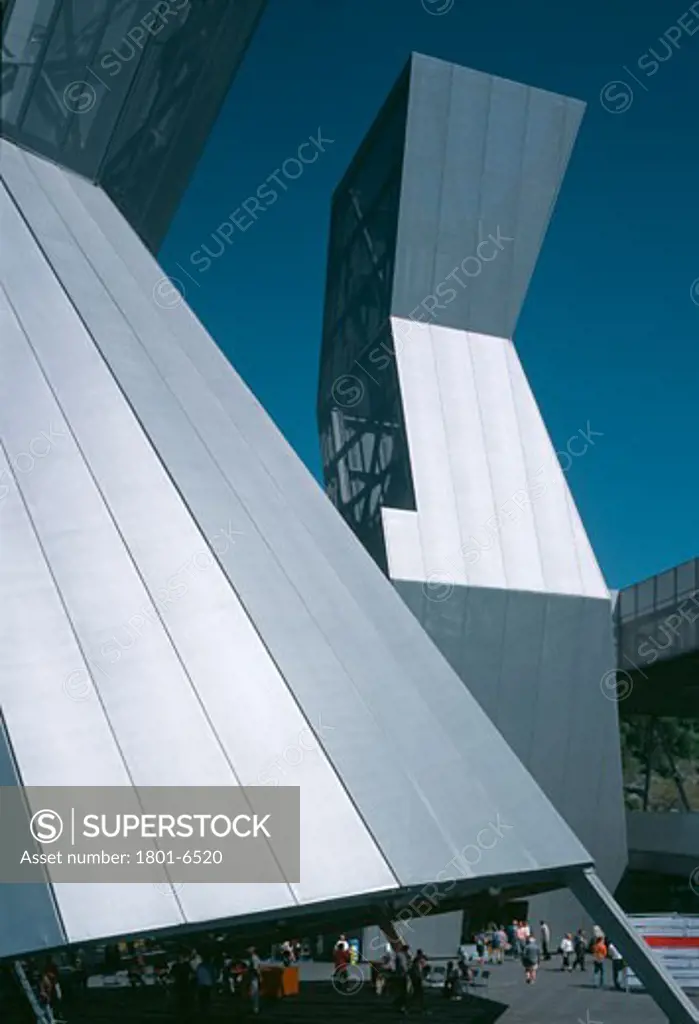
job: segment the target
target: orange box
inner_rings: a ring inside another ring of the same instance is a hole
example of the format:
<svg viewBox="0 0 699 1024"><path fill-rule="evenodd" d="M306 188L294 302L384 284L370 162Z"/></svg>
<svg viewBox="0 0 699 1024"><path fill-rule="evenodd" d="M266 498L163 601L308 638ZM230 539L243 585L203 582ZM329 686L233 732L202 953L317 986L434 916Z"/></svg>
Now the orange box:
<svg viewBox="0 0 699 1024"><path fill-rule="evenodd" d="M286 996L299 994L300 985L299 978L299 969L296 967L288 967L283 969L282 981L283 995Z"/></svg>
<svg viewBox="0 0 699 1024"><path fill-rule="evenodd" d="M261 973L261 996L266 999L279 999L291 995L299 994L299 972L297 967L263 966Z"/></svg>

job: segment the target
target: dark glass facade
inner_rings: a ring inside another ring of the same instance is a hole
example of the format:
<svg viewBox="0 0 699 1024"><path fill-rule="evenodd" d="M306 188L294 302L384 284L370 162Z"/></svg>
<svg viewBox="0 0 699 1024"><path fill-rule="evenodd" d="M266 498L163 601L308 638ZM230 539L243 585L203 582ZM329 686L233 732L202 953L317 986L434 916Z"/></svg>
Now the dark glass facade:
<svg viewBox="0 0 699 1024"><path fill-rule="evenodd" d="M3 19L1 120L3 136L103 185L152 251L157 250L188 182L266 0L120 0L8 0Z"/></svg>
<svg viewBox="0 0 699 1024"><path fill-rule="evenodd" d="M325 481L330 498L375 560L385 569L385 552L380 520L380 505L411 509L415 507L409 461L402 441L403 427L390 317L402 175L410 73L406 71L392 92L337 189L333 199L324 318L318 406L318 416Z"/></svg>

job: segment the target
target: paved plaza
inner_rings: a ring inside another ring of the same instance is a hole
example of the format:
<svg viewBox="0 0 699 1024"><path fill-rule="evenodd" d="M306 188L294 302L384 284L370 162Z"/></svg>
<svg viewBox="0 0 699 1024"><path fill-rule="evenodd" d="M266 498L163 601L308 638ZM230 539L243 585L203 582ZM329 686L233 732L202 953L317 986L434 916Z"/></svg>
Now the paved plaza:
<svg viewBox="0 0 699 1024"><path fill-rule="evenodd" d="M564 974L552 966L544 966L535 987L526 987L519 965L508 963L501 967L494 967L487 988L480 983L467 998L459 1002L445 1001L439 991L426 993L430 1022L468 1022L472 1024L606 1024L665 1024L666 1019L646 994L617 992L609 988L601 991L593 986L591 972L586 976ZM375 998L368 984L353 995L339 995L328 982L305 981L299 996L263 1006L261 1017L255 1018L238 1011L231 1000L218 1000L207 1020L213 1022L248 1020L272 1021L281 1024L368 1024L403 1019L392 1007L390 998ZM167 1024L180 1020L170 999L160 990L147 989L142 991L121 990L109 991L89 990L80 1002L64 1012L69 1024ZM19 1015L10 1024L21 1024L32 1018ZM195 1014L187 1024L203 1024L204 1019ZM419 1014L413 1010L408 1016L417 1019Z"/></svg>

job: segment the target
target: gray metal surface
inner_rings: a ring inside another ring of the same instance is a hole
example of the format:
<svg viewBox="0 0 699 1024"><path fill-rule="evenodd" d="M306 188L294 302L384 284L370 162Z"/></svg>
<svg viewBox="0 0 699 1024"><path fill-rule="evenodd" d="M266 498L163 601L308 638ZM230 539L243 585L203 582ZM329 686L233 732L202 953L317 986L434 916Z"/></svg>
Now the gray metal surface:
<svg viewBox="0 0 699 1024"><path fill-rule="evenodd" d="M15 502L0 509L1 557L22 561L5 575L3 643L15 653L0 675L0 697L24 782L132 777L139 782L264 782L260 775L304 729L315 747L286 781L303 789L302 883L287 890L193 886L173 901L148 893L81 892L81 886L54 887L70 940L156 928L164 922L202 921L422 885L444 872L479 887L484 879L519 876L555 885L563 868L591 860L354 538L185 304L165 310L154 300L163 273L105 194L83 180L2 142L3 233L12 243L0 256L6 293L0 432L11 463L47 418L59 435L48 457L29 474L14 473ZM31 692L40 692L60 730L46 740L33 733L24 708ZM486 827L499 821L508 827L475 865L456 858ZM159 599L182 565L204 553L207 567L186 576L186 594ZM496 750L503 774L484 777L478 766ZM31 629L37 613L52 625L38 646ZM146 608L148 626L129 639L128 623ZM87 689L72 693L77 671ZM24 601L14 600L20 579Z"/></svg>
<svg viewBox="0 0 699 1024"><path fill-rule="evenodd" d="M419 54L413 54L410 69L410 88L391 311L394 316L420 318L414 311L466 259L477 257L479 242L497 233L516 240L478 275L473 262L462 276L468 283L449 304L435 310L432 323L499 337L512 338L584 110L582 102Z"/></svg>
<svg viewBox="0 0 699 1024"><path fill-rule="evenodd" d="M629 853L629 865L632 870L644 871L667 875L675 875L682 878L694 878L693 874L699 865L699 813L626 811Z"/></svg>
<svg viewBox="0 0 699 1024"><path fill-rule="evenodd" d="M57 913L51 890L48 885L31 883L23 886L0 883L0 959L20 949L38 949L60 945L65 942L65 935ZM0 786L13 786L20 783L6 728L0 715ZM0 801L0 820L2 816L2 807Z"/></svg>
<svg viewBox="0 0 699 1024"><path fill-rule="evenodd" d="M619 795L622 783L616 705L600 683L614 668L609 660L611 621L607 602L600 599L456 586L439 602L425 583L395 580L396 589L520 759L589 850L593 852L599 872L613 888L619 881L626 865L626 837L624 817L619 812Z"/></svg>

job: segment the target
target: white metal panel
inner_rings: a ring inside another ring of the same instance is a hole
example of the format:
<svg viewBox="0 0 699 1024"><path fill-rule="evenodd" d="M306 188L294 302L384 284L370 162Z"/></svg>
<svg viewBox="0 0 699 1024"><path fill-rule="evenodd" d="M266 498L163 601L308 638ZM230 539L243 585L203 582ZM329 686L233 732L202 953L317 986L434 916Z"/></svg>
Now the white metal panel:
<svg viewBox="0 0 699 1024"><path fill-rule="evenodd" d="M428 335L433 349L440 389L440 396L454 489L458 506L463 557L467 578L471 586L505 587L506 579L500 535L502 529L514 529L511 524L498 520L490 467L484 433L484 412L476 384L471 352L476 336L449 328L430 326Z"/></svg>
<svg viewBox="0 0 699 1024"><path fill-rule="evenodd" d="M418 528L422 540L425 578L448 577L455 583L575 595L606 597L607 593L599 568L572 502L562 470L511 341L448 328L411 323L409 342L396 348L406 433L416 494ZM393 317L395 325L405 323Z"/></svg>
<svg viewBox="0 0 699 1024"><path fill-rule="evenodd" d="M494 735L486 719L452 673L446 672L443 661L399 602L389 599L377 570L353 540L267 417L221 356L191 312L183 305L159 313L162 320L175 325L177 343L189 354L192 369L203 364L211 368L220 360L220 374L212 371L207 380L225 404L227 417L242 437L248 438L266 467L272 481L285 488L284 498L291 503L281 529L285 534L291 507L297 510L314 539L333 536L333 545L325 548L328 568L334 573L343 565L342 579L349 583L344 594L338 591L338 607L344 611L334 627L334 643L346 649L350 636L356 635L355 615L346 615L360 595L372 633L380 628L382 640L394 654L397 662L388 661L374 644L354 644L356 672L370 673L371 681L362 679L364 692L374 691L373 677L377 677L376 687L392 686L398 666L401 695L408 686L423 694L425 677L432 681L428 707L422 704L420 736L429 736L424 724L432 718L432 708L439 708L439 723L460 751L469 781L478 775L476 766L492 754ZM159 268L137 247L129 247L129 232L113 224L113 211L100 195L79 181L74 185L100 220L108 223L110 236L113 231L130 268L139 267L135 281L149 295L161 278ZM517 850L527 845L533 858L526 863L555 864L566 847L573 860L585 860L586 855L576 842L571 846L558 816L553 816L542 839L540 827L535 835L518 830ZM361 806L371 818L376 810L375 797L379 798L386 809L379 820L387 821L391 816L391 827L384 830L380 840L390 858L396 838L405 834L398 824L388 786L396 776L396 765L403 763L395 754L390 778L380 787L381 793L362 792ZM489 784L498 790L497 804L506 815L511 810L519 812L525 803L533 821L537 813L551 814L551 808L540 794L519 798L508 793L492 778ZM355 736L352 741L352 760L340 744L333 747L332 758L345 777L357 778L357 755L361 756ZM309 681L298 675L299 668L307 678L309 662L295 664L297 653L284 648L285 663L293 669L296 693L307 694ZM355 714L344 716L344 708L330 702L333 718L340 713L342 726L350 730L366 727L353 700ZM513 864L514 847L509 843L498 847L498 865ZM256 606L256 618L263 631L273 628L267 621L268 605ZM299 579L299 584L317 609L321 608L309 579ZM378 749L368 764L373 778L383 778ZM270 521L264 531L279 550L279 525ZM467 821L453 825L462 836L470 832ZM311 513L306 501L296 501L299 487L313 504ZM420 745L410 743L406 763L411 762ZM396 722L396 700L390 699L391 722ZM374 650L380 657L378 674L371 664ZM428 792L433 788L431 779L417 777ZM503 758L511 757L513 771L517 771L517 760L504 749ZM414 814L409 816L412 834L418 834ZM257 505L258 513L266 520L268 508ZM463 734L471 736L467 751L463 746ZM427 852L423 836L419 854L424 857ZM469 820L479 813L471 802ZM240 463L236 476L247 476ZM547 807L547 811L535 812L535 807ZM445 774L439 781L439 787L444 788ZM508 791L513 774L508 770ZM460 796L464 798L464 785L460 783ZM489 861L488 867L496 871L497 865ZM452 821L451 809L445 817ZM321 653L316 641L314 652ZM402 716L398 729L404 728Z"/></svg>
<svg viewBox="0 0 699 1024"><path fill-rule="evenodd" d="M312 748L298 765L292 752L294 771L291 779L277 779L302 786L302 871L305 882L297 889L300 899L326 898L395 885L395 880L334 772L210 551L123 399L112 409L110 428L92 432L84 427L109 408L109 398L95 385L86 391L82 382L73 383L70 363L54 350L44 352L53 380L69 408L71 424L80 437L87 458L151 593L166 593L155 616L147 601L134 612L146 621L136 642L127 643L128 619L114 627L110 644L122 669L139 653L144 637L163 622L230 763L245 784L261 784L274 763L301 743ZM228 902L205 887L188 886L181 897L188 918L207 919L224 909L230 914L286 904L290 894L276 893L276 887L231 887ZM108 295L96 290L88 300L106 322L116 312ZM245 543L245 537L227 539L225 524L214 542ZM102 372L102 385L113 388L112 378L97 356ZM199 783L195 765L189 764L189 784ZM316 812L319 806L325 809L321 819ZM327 840L319 844L319 829ZM239 729L243 719L250 730ZM323 722L314 723L322 734ZM190 571L177 573L184 564ZM66 246L64 260L71 256Z"/></svg>
<svg viewBox="0 0 699 1024"><path fill-rule="evenodd" d="M151 593L166 593L158 611L229 761L242 784L260 784L273 773L272 766L290 750L291 764L276 770L276 780L302 786L302 885L293 890L308 899L328 898L360 891L366 884L380 889L396 883L347 795L240 602L125 402L121 403L119 429L85 434L82 447ZM92 414L98 418L102 404L99 394L76 390L59 357L52 363L54 376L71 407L70 421L77 432L86 413L85 401L93 403ZM250 887L232 891L247 904L254 899L259 908L284 904L289 895ZM246 545L249 537L229 535L228 527L223 523L212 545L236 558L236 545ZM90 299L105 321L113 312L111 299L86 267L84 282L94 279L96 288ZM190 892L189 886L182 898L188 917ZM303 755L299 764L295 752L300 743ZM314 723L323 738L323 722ZM130 650L118 655L129 661ZM325 809L321 819L316 812L319 806ZM143 631L152 628L149 618ZM248 906L234 908L242 913Z"/></svg>
<svg viewBox="0 0 699 1024"><path fill-rule="evenodd" d="M68 943L76 943L141 932L148 934L158 929L173 927L185 923L186 919L181 906L181 899L164 895L166 884L165 877L162 885L150 883L53 883L52 887L58 909L64 924Z"/></svg>
<svg viewBox="0 0 699 1024"><path fill-rule="evenodd" d="M0 434L10 450L13 467L0 450L0 473L4 497L0 505L0 641L4 653L0 663L0 702L24 786L130 785L130 778L101 703L96 700L90 674L47 565L16 482L23 474L17 471L18 464L39 482L55 451L50 450L33 464L16 458L31 446L35 452L45 451L45 445L31 445L41 432L25 437L24 447L15 446L15 426L10 420L10 390L31 410L36 410L34 390L24 389L10 350L26 342L0 288L0 330L3 340L3 372L0 376ZM177 901L165 901L153 886L124 884L117 886L54 886L68 941L88 938L80 923L88 916L97 934L122 933L129 929L144 930L180 924L184 919ZM55 415L46 423L46 430L54 429L56 446L67 440Z"/></svg>
<svg viewBox="0 0 699 1024"><path fill-rule="evenodd" d="M427 580L428 575L423 558L417 513L413 511L381 507L382 526L384 533L389 578L393 580Z"/></svg>
<svg viewBox="0 0 699 1024"><path fill-rule="evenodd" d="M522 450L527 477L532 480L538 479L546 490L532 502L528 514L533 517L541 560L545 589L550 593L583 594L578 562L565 495L566 486L562 471L513 345L509 342L506 354L516 414L522 439Z"/></svg>
<svg viewBox="0 0 699 1024"><path fill-rule="evenodd" d="M500 510L511 506L515 495L528 492L531 487L523 460L522 443L514 407L506 356L507 340L472 334L471 352L474 366L474 375L483 418L484 439L491 476L496 507ZM539 548L532 514L525 512L518 521L500 531L500 540L508 588L541 591L544 587Z"/></svg>
<svg viewBox="0 0 699 1024"><path fill-rule="evenodd" d="M221 556L229 577L238 585L255 582L262 601L248 606L268 644L281 653L280 662L307 714L327 711L326 719L339 724L328 740L332 757L355 800L359 801L374 834L383 836L383 849L389 861L397 855L411 881L424 879L434 861L448 860L457 851L449 834L458 825L450 823L448 786L457 787L454 746L436 740L428 746L411 741L411 732L423 738L426 707L421 690L402 694L400 662L392 659L374 622L358 607L344 581L320 559L310 534L288 515L283 498L228 422L217 402L203 389L194 368L173 344L163 318L155 316L151 292L146 297L125 267L115 264L103 237L91 241L90 259L109 262L108 279L152 358L166 375L168 384L195 422L217 464L216 474L226 467L228 484L237 490L248 509L249 541L239 552L250 555L256 532L265 538L253 567L235 552ZM201 517L200 495L191 489L190 467L182 462L182 448L194 439L188 429L174 437L171 428L178 418L170 413L164 430L156 434L159 451ZM275 610L281 599L279 580L259 587L259 576L273 538L273 553L296 590L281 622ZM132 400L149 365L142 359L137 380L132 380L121 349L109 346L109 359ZM335 664L324 669L318 653L327 642ZM136 405L139 413L153 429L152 398L147 406ZM404 702L401 730L394 729L396 699ZM416 830L422 841L406 847L403 837L408 829ZM383 785L378 789L374 782L382 762L387 766ZM476 790L482 800L482 788L470 779L475 814ZM310 620L298 617L299 605L312 615ZM315 656L309 664L308 644L314 642ZM70 289L82 288L82 279L71 281ZM101 344L110 340L96 326ZM363 630L361 646L351 638ZM206 481L210 487L213 474L208 470ZM251 601L248 587L244 600Z"/></svg>
<svg viewBox="0 0 699 1024"><path fill-rule="evenodd" d="M586 596L609 598L609 592L593 549L570 490L566 487L566 497L572 529L573 542L576 549L582 579L583 591Z"/></svg>
<svg viewBox="0 0 699 1024"><path fill-rule="evenodd" d="M0 507L0 638L3 654L0 664L0 701L25 786L62 785L130 785L129 777L102 705L96 700L90 673L50 574L5 453L0 451L3 488L9 488ZM0 433L16 459L13 425L8 420L8 383L16 393L21 387L21 381L7 373L0 374ZM18 327L5 308L0 308L0 327L4 336L3 353L9 353L9 334ZM31 471L39 477L45 467L38 461ZM10 370L10 360L3 359L4 368ZM22 396L27 405L29 397L23 389ZM47 459L56 453L48 451Z"/></svg>
<svg viewBox="0 0 699 1024"><path fill-rule="evenodd" d="M65 418L35 360L28 351L5 344L5 356L10 359L15 390L6 397L6 444L13 455L25 436L31 436L38 422L53 422L68 435L45 462L43 474L26 474L20 485L69 614L89 658L95 660L117 627L144 608L153 618L153 628L142 635L127 666L118 660L110 663L108 675L94 679L134 780L138 785L185 785L193 773L201 784L235 785L234 778L158 617L153 602L113 521ZM95 389L103 401L101 418L93 421L90 428L108 430L122 398L84 328L15 211L3 210L6 244L0 253L0 267L20 322L45 362L67 360L73 371L76 385L88 392ZM40 304L21 285L27 271L43 299ZM189 749L187 760L170 756L184 745Z"/></svg>
<svg viewBox="0 0 699 1024"><path fill-rule="evenodd" d="M54 337L50 360L51 382L64 397L70 416L71 433L87 444L84 453L93 470L100 467L108 488L105 496L113 499L112 511L123 513L124 540L152 541L149 552L139 551L144 561L138 565L146 580L147 571L161 583L167 606L158 605L163 624L170 629L166 613L184 620L183 631L190 627L190 636L196 641L198 634L192 623L200 612L202 619L221 628L230 648L239 637L227 635L231 624L216 617L204 585L216 575L210 564L193 572L188 580L190 591L181 599L176 589L164 585L176 575L177 566L187 562L187 551L204 554L205 549L177 495L154 456L125 403L115 407L110 416L104 415L105 430L81 430L84 421L90 423L109 407L109 399L96 380L87 388L83 376L74 374L71 362ZM138 655L149 635L162 629L161 620L146 593L129 620L113 621L110 637L95 650L90 667L94 682L78 693L85 698L79 705L89 725L89 711L98 705L98 693L111 713L115 704L109 697L113 685L132 674L147 688L151 679L143 677ZM117 897L120 887L100 887L91 895L87 886L55 885L56 894L70 936L87 938L128 930L134 906L154 904L159 912L163 904L172 903L150 887L137 886L122 899ZM210 919L219 915L223 907L231 915L280 907L294 902L286 885L281 884L220 886L216 895L210 887L186 886L179 898L186 920ZM190 736L180 734L176 748L185 756L173 758L171 745L157 743L177 695L174 690L159 694L163 703L158 718L149 720L153 732L146 741L140 732L134 742L147 747L158 777L158 784L207 784L198 773L198 757L189 750ZM78 738L67 732L65 752L79 769L79 782L97 785L100 775L86 773ZM236 702L236 692L228 687L229 700L221 721L228 733L237 728L246 711L245 702ZM25 383L22 394L35 399L42 389L37 377L20 373L16 363L12 364L12 379L15 390ZM67 705L80 681L80 658L76 655L72 666L66 670L62 696ZM254 665L246 664L245 653L239 649L232 656L247 686L255 682ZM137 766L130 762L131 778L123 766L122 776L103 783L114 785L152 784L134 774ZM56 768L62 764L45 757L42 762L41 784L57 780ZM236 784L236 775L219 773L214 783L208 765L203 779L212 784ZM214 629L205 638L213 661L223 652ZM137 720L148 705L144 693L132 707L131 718ZM124 719L110 714L110 728L115 727L117 740L122 743ZM190 739L200 747L206 734L195 722ZM59 411L52 422L62 424L68 447L74 444ZM211 708L202 702L204 713L220 738L219 722L211 719ZM66 494L57 487L53 495L54 509L66 500ZM154 657L152 664L166 678L167 666ZM103 367L102 385L113 389L113 383ZM104 896L108 914L103 918L99 897ZM257 644L258 659L270 660ZM89 405L94 401L94 418L90 422ZM205 680L211 690L219 680ZM128 505L143 501L138 511ZM31 739L36 747L36 721ZM226 669L225 663L219 663L219 674ZM171 911L179 917L179 904ZM7 402L8 413L12 413L13 405ZM146 922L152 928L153 915ZM229 587L225 596L233 598ZM191 705L196 715L199 707Z"/></svg>
<svg viewBox="0 0 699 1024"><path fill-rule="evenodd" d="M545 493L532 505L541 556L546 590L551 593L574 594L595 597L607 597L608 593L587 537L582 545L573 525L569 511L570 492L563 471L550 439L534 396L525 375L514 345L508 344L508 358L514 398L522 438L527 475L533 480L540 466L544 466Z"/></svg>
<svg viewBox="0 0 699 1024"><path fill-rule="evenodd" d="M4 340L5 363L15 387L6 400L4 431L10 456L16 456L17 439L30 434L35 415L66 433L65 445L55 447L41 474L28 474L21 486L67 611L90 660L105 670L92 673L95 692L103 704L132 782L136 785L236 785L236 779L127 550L105 506L65 420L31 353ZM41 289L51 330L6 264L1 269L29 333L49 365L72 371L76 393L95 398L105 434L113 428L123 399L62 292L10 210L5 210L4 225L20 264L30 268L34 285ZM151 886L115 900L118 888L104 888L105 905L96 903L89 887L62 884L54 888L68 936L84 936L85 921L92 916L94 935L131 930L134 908L143 903L148 926L179 920L180 912ZM229 887L237 902L229 905L233 914L294 902L286 886ZM115 627L142 612L152 624L134 644L128 659L110 660L106 669L103 651ZM195 887L183 891L181 903L193 902L197 913ZM73 742L71 758L80 760L80 750ZM205 912L212 914L215 902L211 898ZM83 428L97 431L95 419ZM80 409L72 410L80 428ZM168 515L167 506L158 506L159 514ZM128 437L120 433L120 442L125 445ZM173 751L186 752L186 756L173 756ZM43 784L56 777L48 773Z"/></svg>
<svg viewBox="0 0 699 1024"><path fill-rule="evenodd" d="M420 536L427 575L446 573L453 574L453 583L467 583L460 550L461 546L458 516L441 405L439 386L428 326L412 322L409 336L404 343L395 345L397 371L401 392L407 445L409 450ZM405 321L392 319L392 331L400 336Z"/></svg>

